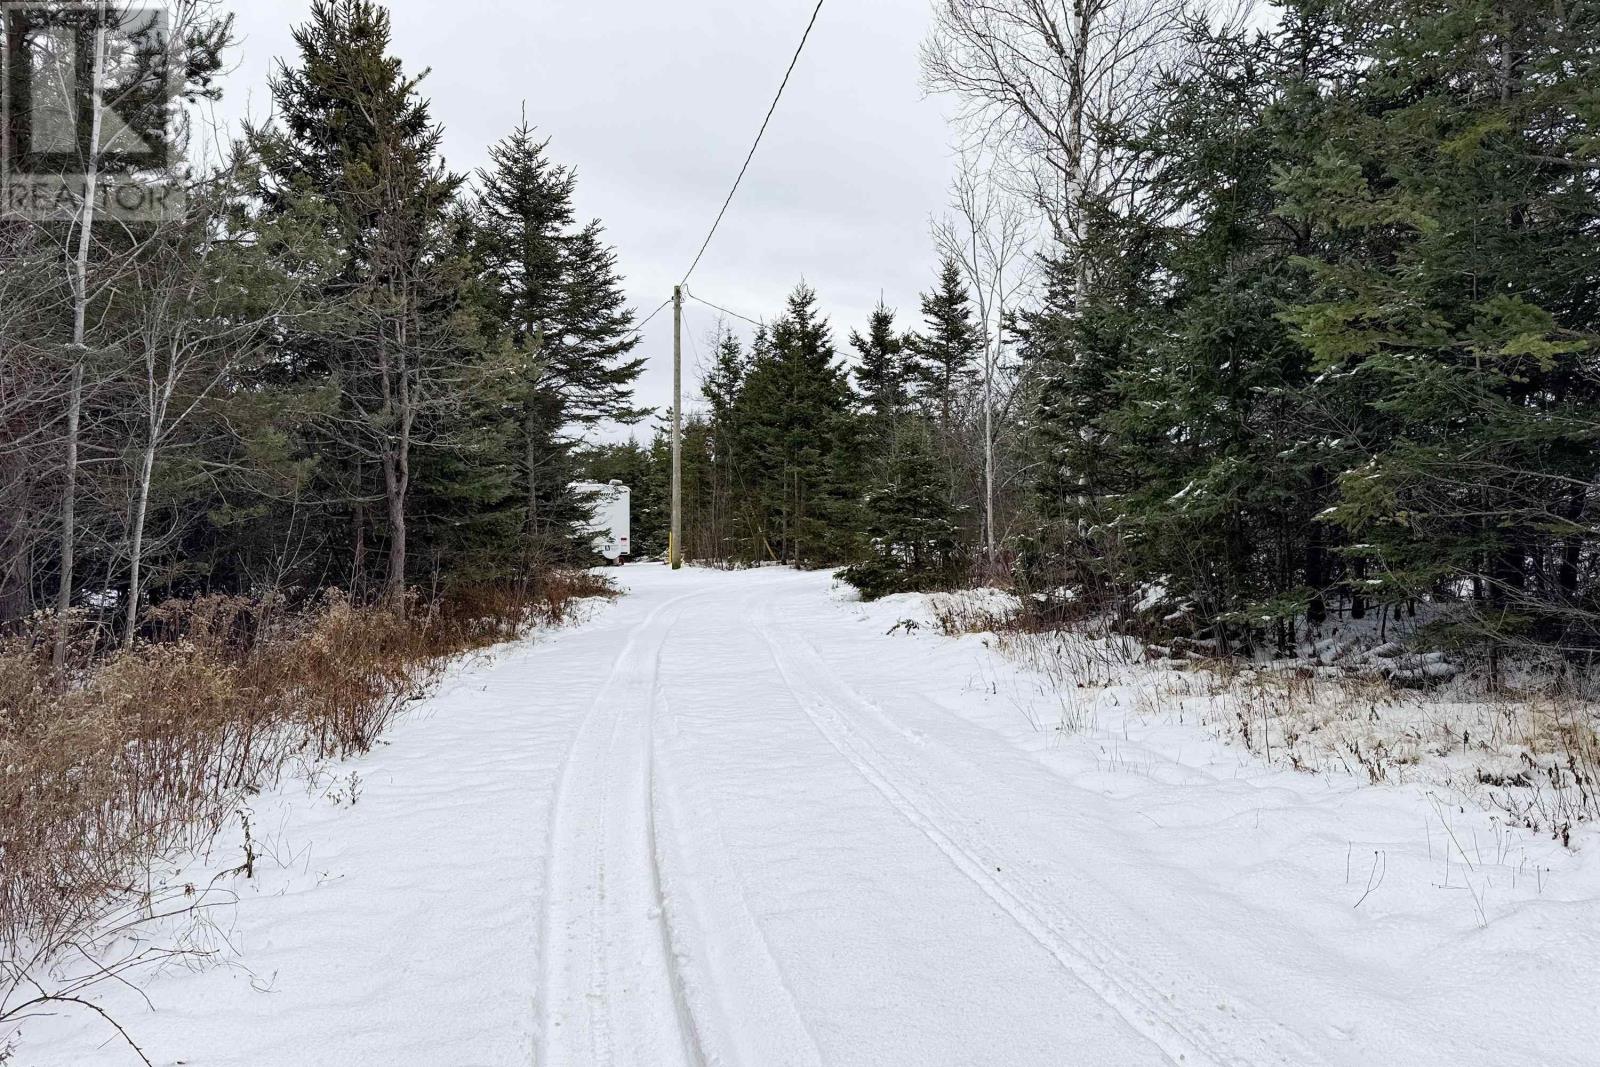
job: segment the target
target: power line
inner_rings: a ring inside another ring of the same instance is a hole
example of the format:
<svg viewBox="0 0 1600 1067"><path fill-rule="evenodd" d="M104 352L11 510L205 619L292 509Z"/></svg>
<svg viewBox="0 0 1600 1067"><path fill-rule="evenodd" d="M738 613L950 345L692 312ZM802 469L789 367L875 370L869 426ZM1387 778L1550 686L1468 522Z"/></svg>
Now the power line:
<svg viewBox="0 0 1600 1067"><path fill-rule="evenodd" d="M641 334L650 321L655 317L663 310L672 303L672 298L669 297L661 303L658 307L637 326L630 333L636 335Z"/></svg>
<svg viewBox="0 0 1600 1067"><path fill-rule="evenodd" d="M683 323L683 296L689 279L697 267L717 232L750 166L820 14L824 0L817 0L815 8L758 132L730 190L697 253L674 292L672 302L675 308L674 353L674 390L672 426L671 533L669 541L669 561L674 572L682 566L682 547L681 532L682 510L681 494L682 482L681 452L682 442L682 390L681 386L682 358L681 339Z"/></svg>
<svg viewBox="0 0 1600 1067"><path fill-rule="evenodd" d="M708 248L737 192L758 148L818 18L825 0L818 0L810 20L763 122L731 189L694 260L680 283L686 283Z"/></svg>
<svg viewBox="0 0 1600 1067"><path fill-rule="evenodd" d="M689 290L690 298L720 313L745 322L758 328L765 328L765 324L743 315L720 306L702 298Z"/></svg>
<svg viewBox="0 0 1600 1067"><path fill-rule="evenodd" d="M685 311L684 320L685 333L689 340L690 346L694 356L696 368L702 368L706 366L705 358L700 351L692 329L689 325L687 313Z"/></svg>

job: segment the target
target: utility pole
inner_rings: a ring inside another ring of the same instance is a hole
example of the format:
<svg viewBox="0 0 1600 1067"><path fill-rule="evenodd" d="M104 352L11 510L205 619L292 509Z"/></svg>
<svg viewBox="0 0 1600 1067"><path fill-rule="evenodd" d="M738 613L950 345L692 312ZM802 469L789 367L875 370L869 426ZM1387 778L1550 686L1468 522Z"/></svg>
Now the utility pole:
<svg viewBox="0 0 1600 1067"><path fill-rule="evenodd" d="M683 300L682 285L674 287L674 365L673 380L674 396L672 422L671 524L669 547L669 560L672 570L682 568L682 502L681 498L682 482L681 455L682 421L682 314Z"/></svg>

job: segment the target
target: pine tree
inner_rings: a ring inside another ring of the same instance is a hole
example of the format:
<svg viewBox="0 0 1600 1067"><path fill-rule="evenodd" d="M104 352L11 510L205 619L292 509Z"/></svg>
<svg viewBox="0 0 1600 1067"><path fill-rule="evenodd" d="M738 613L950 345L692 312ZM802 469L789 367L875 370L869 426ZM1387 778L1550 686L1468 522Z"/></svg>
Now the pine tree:
<svg viewBox="0 0 1600 1067"><path fill-rule="evenodd" d="M981 326L974 322L970 295L964 283L960 266L951 258L941 264L937 288L921 297L924 330L906 338L905 344L914 357L909 373L919 382L918 396L930 411L936 413L941 431L948 434L953 424L956 405L963 391L976 378L978 363L985 344Z"/></svg>
<svg viewBox="0 0 1600 1067"><path fill-rule="evenodd" d="M568 487L577 470L572 457L575 430L606 420L634 421L643 415L632 407L631 388L644 363L628 356L640 341L632 329L633 315L626 307L614 251L605 245L598 221L578 226L572 200L577 178L569 168L553 163L547 156L548 141L537 140L526 120L490 151L491 165L481 176L481 189L474 206L476 260L489 289L486 308L491 336L521 355L523 370L516 420L526 539L530 551L539 556L580 548L568 536L583 507Z"/></svg>
<svg viewBox="0 0 1600 1067"><path fill-rule="evenodd" d="M905 412L908 401L908 372L905 339L898 334L894 326L895 312L880 302L870 317L866 336L852 330L850 344L856 349L858 362L852 371L857 391L864 407L883 428Z"/></svg>
<svg viewBox="0 0 1600 1067"><path fill-rule="evenodd" d="M959 581L964 573L958 510L949 502L946 482L924 430L899 434L893 454L884 463L882 473L868 490L865 499L867 558L843 571L841 577L855 585L869 601L892 593L947 588Z"/></svg>

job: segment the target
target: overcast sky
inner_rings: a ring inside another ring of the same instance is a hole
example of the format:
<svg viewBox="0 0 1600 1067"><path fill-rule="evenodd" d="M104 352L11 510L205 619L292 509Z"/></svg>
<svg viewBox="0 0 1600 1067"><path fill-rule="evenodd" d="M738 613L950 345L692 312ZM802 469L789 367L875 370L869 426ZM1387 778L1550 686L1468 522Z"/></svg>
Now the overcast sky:
<svg viewBox="0 0 1600 1067"><path fill-rule="evenodd" d="M725 197L805 26L814 0L391 0L396 51L410 73L432 68L424 88L444 129L449 166L466 172L486 162L485 148L515 126L525 101L530 121L551 139L552 156L579 169L579 212L603 220L641 318L671 294ZM929 25L929 0L834 0L826 5L741 191L690 285L699 296L753 318L771 317L801 277L818 290L841 352L881 295L909 326L916 318L916 294L930 284L936 263L928 233L929 215L944 210L953 163L943 101L920 92L917 51ZM240 37L224 117L270 111L265 79L274 59L291 53L290 27L304 20L310 0L238 0ZM649 325L641 350L651 361L639 388L642 403L661 407L671 402L671 309ZM686 314L686 394L691 390L717 314L691 301Z"/></svg>

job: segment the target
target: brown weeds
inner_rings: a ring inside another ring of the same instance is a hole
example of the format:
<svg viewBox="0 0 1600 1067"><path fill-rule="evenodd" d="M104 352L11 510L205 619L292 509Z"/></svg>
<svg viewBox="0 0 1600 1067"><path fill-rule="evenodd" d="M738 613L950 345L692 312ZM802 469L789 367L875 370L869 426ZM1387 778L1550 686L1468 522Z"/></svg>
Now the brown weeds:
<svg viewBox="0 0 1600 1067"><path fill-rule="evenodd" d="M552 576L537 589L479 588L398 610L360 606L335 593L294 613L279 602L217 597L163 605L152 614L149 641L126 653L97 653L85 642L65 684L52 674L49 619L0 644L0 962L0 1020L32 991L25 969L70 945L83 952L84 938L162 909L146 883L155 862L201 845L228 823L247 795L269 786L285 773L367 750L409 700L422 693L446 657L518 637L532 624L564 621L577 598L607 593L604 581L582 574Z"/></svg>

